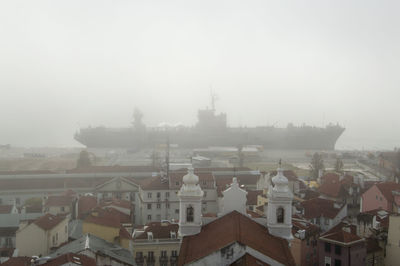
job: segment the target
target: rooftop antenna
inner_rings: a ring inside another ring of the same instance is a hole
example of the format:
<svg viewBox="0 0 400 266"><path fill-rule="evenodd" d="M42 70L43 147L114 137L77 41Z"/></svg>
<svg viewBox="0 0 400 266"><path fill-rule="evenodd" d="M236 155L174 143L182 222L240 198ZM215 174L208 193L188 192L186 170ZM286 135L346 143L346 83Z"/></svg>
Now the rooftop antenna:
<svg viewBox="0 0 400 266"><path fill-rule="evenodd" d="M170 153L170 146L169 133L167 133L167 140L166 155L166 174L168 179L169 177L169 163L170 159L169 161Z"/></svg>

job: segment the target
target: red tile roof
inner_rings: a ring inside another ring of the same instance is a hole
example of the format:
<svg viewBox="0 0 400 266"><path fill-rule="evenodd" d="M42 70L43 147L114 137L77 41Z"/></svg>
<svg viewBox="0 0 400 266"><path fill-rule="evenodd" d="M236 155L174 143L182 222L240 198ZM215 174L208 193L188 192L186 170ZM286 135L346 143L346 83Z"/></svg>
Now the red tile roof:
<svg viewBox="0 0 400 266"><path fill-rule="evenodd" d="M338 224L340 225L336 226L327 232L323 234L320 238L320 240L330 240L338 242L344 245L349 245L355 242L363 241L363 239L358 236L353 232L354 228L353 229L349 228L343 224Z"/></svg>
<svg viewBox="0 0 400 266"><path fill-rule="evenodd" d="M258 195L262 195L263 191L264 190L247 190L248 194L247 192L247 203L245 204L250 205L257 205L257 199Z"/></svg>
<svg viewBox="0 0 400 266"><path fill-rule="evenodd" d="M1 262L1 266L31 266L31 257L11 257L10 259L2 263Z"/></svg>
<svg viewBox="0 0 400 266"><path fill-rule="evenodd" d="M83 219L85 216L87 214L94 208L97 206L97 198L93 196L80 196L78 200L78 217L79 219Z"/></svg>
<svg viewBox="0 0 400 266"><path fill-rule="evenodd" d="M85 255L81 254L68 253L59 256L53 259L49 260L45 263L40 265L49 266L56 266L63 265L69 263L73 263L78 265L91 266L96 266L96 260Z"/></svg>
<svg viewBox="0 0 400 266"><path fill-rule="evenodd" d="M121 224L120 220L120 216L116 214L114 210L105 210L97 208L96 209L92 211L92 213L85 218L84 222L87 223L91 223L110 227L119 228L120 228Z"/></svg>
<svg viewBox="0 0 400 266"><path fill-rule="evenodd" d="M343 207L337 208L335 206L335 201L319 198L312 198L314 199L307 200L300 203L301 205L304 209L304 216L306 219L310 219L319 217L323 216L332 219L336 217Z"/></svg>
<svg viewBox="0 0 400 266"><path fill-rule="evenodd" d="M144 179L139 179L133 180L133 182L139 185L140 185L141 189L146 190L169 190L169 184L168 180L166 180L162 182L161 177L157 176L153 176L155 177L152 177Z"/></svg>
<svg viewBox="0 0 400 266"><path fill-rule="evenodd" d="M13 206L14 205L0 205L0 214L7 214L11 213Z"/></svg>
<svg viewBox="0 0 400 266"><path fill-rule="evenodd" d="M170 232L175 232L177 236L178 232L179 226L178 224L174 224L167 222L151 222L147 224L146 225L144 232L135 237L135 239L147 239L147 232L152 232L153 236L153 239L170 239L171 237Z"/></svg>
<svg viewBox="0 0 400 266"><path fill-rule="evenodd" d="M393 203L394 198L393 197L392 191L400 191L400 184L393 182L383 182L375 184L378 189L379 189L386 199L387 200L391 203Z"/></svg>
<svg viewBox="0 0 400 266"><path fill-rule="evenodd" d="M248 246L269 257L285 265L295 265L295 263L286 240L269 234L267 228L261 225L236 211L234 211L202 227L200 234L189 236L183 238L179 254L178 265L183 265L198 260L215 252L232 243L236 242Z"/></svg>
<svg viewBox="0 0 400 266"><path fill-rule="evenodd" d="M120 238L132 240L132 236L130 234L127 230L126 228L125 228L121 225L119 233L119 236Z"/></svg>
<svg viewBox="0 0 400 266"><path fill-rule="evenodd" d="M324 194L335 198L341 195L339 194L344 191L344 189L351 185L353 182L353 176L347 175L343 176L342 180L341 178L342 177L335 173L328 173L321 177L322 183L322 184L318 189L318 191L322 194Z"/></svg>
<svg viewBox="0 0 400 266"><path fill-rule="evenodd" d="M233 266L255 266L259 265L260 266L267 266L271 265L264 262L263 262L258 259L247 253L244 254L244 255L230 265Z"/></svg>
<svg viewBox="0 0 400 266"><path fill-rule="evenodd" d="M66 218L62 216L56 216L48 213L41 217L40 217L34 221L34 225L35 224L41 228L46 231L49 230L50 230L56 226Z"/></svg>
<svg viewBox="0 0 400 266"><path fill-rule="evenodd" d="M74 199L74 197L70 196L61 195L58 195L54 196L49 196L45 203L45 207L64 206L71 206Z"/></svg>
<svg viewBox="0 0 400 266"><path fill-rule="evenodd" d="M114 199L110 199L112 200L104 200L101 202L101 206L103 207L110 206L114 206L126 209L131 210L132 206L132 203L126 200Z"/></svg>

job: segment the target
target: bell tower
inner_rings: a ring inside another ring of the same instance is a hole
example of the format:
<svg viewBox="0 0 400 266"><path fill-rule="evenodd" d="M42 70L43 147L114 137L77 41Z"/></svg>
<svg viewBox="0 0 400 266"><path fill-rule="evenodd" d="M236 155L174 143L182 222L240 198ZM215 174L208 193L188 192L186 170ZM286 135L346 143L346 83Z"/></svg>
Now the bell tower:
<svg viewBox="0 0 400 266"><path fill-rule="evenodd" d="M283 174L283 170L281 167L281 161L277 170L277 175L272 178L273 187L272 185L269 186L268 195L267 221L267 225L269 233L276 236L289 240L293 239L292 232L292 203L293 195L288 186L288 180Z"/></svg>
<svg viewBox="0 0 400 266"><path fill-rule="evenodd" d="M201 230L202 222L201 218L201 214L202 200L204 193L198 184L199 180L199 177L195 175L193 167L189 167L188 172L183 178L183 184L178 194L180 204L179 223L179 235L182 237L186 235L191 235L198 234Z"/></svg>

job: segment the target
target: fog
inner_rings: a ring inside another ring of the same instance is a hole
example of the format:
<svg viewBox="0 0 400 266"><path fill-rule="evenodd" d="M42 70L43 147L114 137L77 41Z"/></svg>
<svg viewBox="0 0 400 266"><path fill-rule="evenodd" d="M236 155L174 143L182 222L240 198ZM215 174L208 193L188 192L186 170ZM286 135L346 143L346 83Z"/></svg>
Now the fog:
<svg viewBox="0 0 400 266"><path fill-rule="evenodd" d="M144 114L143 122L150 126L164 122L194 125L198 109L210 106L210 88L218 95L217 112L227 112L229 126L273 125L284 128L289 123L325 126L329 123L338 123L347 128L335 146L339 149L391 149L400 143L399 107L400 55L400 1L320 1L122 1L77 0L61 1L0 1L0 144L10 144L14 146L81 146L73 138L73 134L81 127L102 125L120 127L130 126L133 108L138 107Z"/></svg>

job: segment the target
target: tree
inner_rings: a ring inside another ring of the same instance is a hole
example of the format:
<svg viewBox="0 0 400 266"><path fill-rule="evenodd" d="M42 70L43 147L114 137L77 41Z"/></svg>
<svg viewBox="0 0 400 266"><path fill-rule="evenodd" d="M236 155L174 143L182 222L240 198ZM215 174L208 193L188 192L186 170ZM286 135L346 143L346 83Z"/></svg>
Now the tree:
<svg viewBox="0 0 400 266"><path fill-rule="evenodd" d="M341 173L343 169L344 165L342 160L340 158L336 158L335 167L335 171L339 173Z"/></svg>
<svg viewBox="0 0 400 266"><path fill-rule="evenodd" d="M316 153L313 154L310 165L310 171L311 179L316 180L319 176L319 172L323 170L324 170L324 164L323 160L322 155L316 152Z"/></svg>
<svg viewBox="0 0 400 266"><path fill-rule="evenodd" d="M82 150L80 153L79 157L77 161L77 168L81 168L88 167L92 166L92 162L90 158L89 152L85 151L87 150Z"/></svg>

